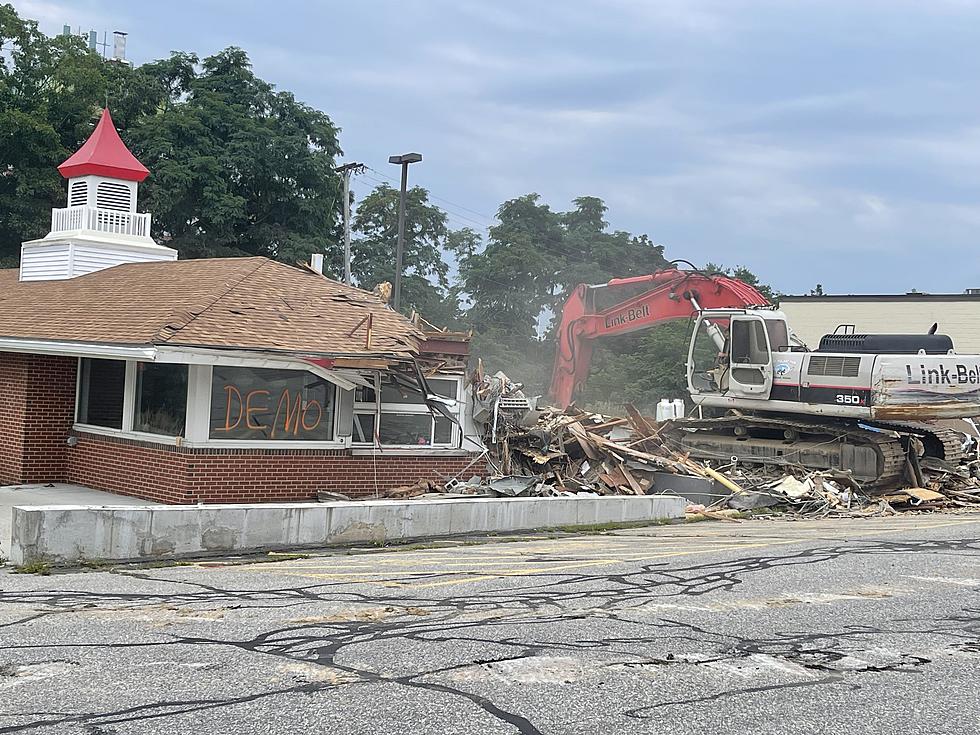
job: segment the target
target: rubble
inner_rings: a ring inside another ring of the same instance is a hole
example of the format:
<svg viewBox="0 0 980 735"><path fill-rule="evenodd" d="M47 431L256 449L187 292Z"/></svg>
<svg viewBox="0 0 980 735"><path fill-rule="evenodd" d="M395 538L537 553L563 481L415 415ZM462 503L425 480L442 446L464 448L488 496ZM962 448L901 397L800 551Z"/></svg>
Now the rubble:
<svg viewBox="0 0 980 735"><path fill-rule="evenodd" d="M954 465L931 457L909 462L911 470L906 487L864 488L844 470L810 471L794 466L745 465L732 458L724 462L699 461L672 447L661 435L667 423L648 418L627 403L624 416L608 416L571 406L564 410L540 406L525 394L522 386L500 372L486 377L478 369L473 386L476 421L484 427L484 441L488 449L489 477L447 478L441 483L427 480L391 490L386 496L396 498L591 496L674 494L689 498L688 519L739 522L739 516L777 514L805 517L862 516L937 510L980 509L980 447L968 433L964 433L964 448L969 447L968 461Z"/></svg>

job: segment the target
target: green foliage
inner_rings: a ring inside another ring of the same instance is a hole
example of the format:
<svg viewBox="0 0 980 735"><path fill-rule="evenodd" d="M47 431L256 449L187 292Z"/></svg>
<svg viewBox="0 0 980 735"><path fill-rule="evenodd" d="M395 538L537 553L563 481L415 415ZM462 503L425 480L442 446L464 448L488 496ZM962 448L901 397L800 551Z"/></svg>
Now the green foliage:
<svg viewBox="0 0 980 735"><path fill-rule="evenodd" d="M174 54L170 59L139 67L143 88L159 95L152 111L140 115L127 137L135 153L153 173L144 187L146 208L154 213L155 235L186 257L208 257L224 255L264 255L288 262L306 261L311 252L326 253L334 268L340 259L337 226L341 192L339 177L333 171L334 157L340 153L336 130L327 115L297 101L290 92L279 92L253 74L247 55L239 48L229 48L198 63L195 55Z"/></svg>
<svg viewBox="0 0 980 735"><path fill-rule="evenodd" d="M51 574L52 566L50 562L42 560L34 560L20 565L14 568L11 573L16 574L32 574L42 576L47 576Z"/></svg>
<svg viewBox="0 0 980 735"><path fill-rule="evenodd" d="M644 413L653 414L657 402L663 398L684 398L688 395L685 366L692 329L691 321L679 320L662 324L644 332L606 340L596 346L593 359L593 367L579 405L603 404L613 412L621 412L624 403L633 403Z"/></svg>
<svg viewBox="0 0 980 735"><path fill-rule="evenodd" d="M9 57L0 54L0 267L16 266L21 241L44 236L49 229L51 208L64 205L64 185L55 167L82 143L90 131L94 100L101 99L106 89L102 68L105 64L100 57L87 49L79 38L61 36L50 39L38 30L36 22L21 19L10 4L0 5L0 46L11 51Z"/></svg>
<svg viewBox="0 0 980 735"><path fill-rule="evenodd" d="M22 20L10 4L0 6L0 43L11 52L0 64L0 265L15 266L21 241L46 235L52 207L65 207L65 185L55 168L88 137L107 98L124 140L152 173L141 188L141 204L153 214L153 236L188 257L261 254L288 262L305 261L311 252L323 252L336 273L340 263L339 228L340 178L332 169L339 151L338 132L326 114L297 101L289 92L279 91L253 74L246 52L232 47L200 61L195 54L181 53L134 68L105 61L75 36L46 37L33 21Z"/></svg>
<svg viewBox="0 0 980 735"><path fill-rule="evenodd" d="M545 393L550 379L554 347L550 337L542 334L560 310L568 292L578 283L599 283L614 278L653 272L666 266L662 246L656 245L645 235L635 236L623 231L609 232L604 216L608 208L596 197L578 197L569 212L555 212L535 194L529 194L505 202L497 212L499 224L491 228L489 240L484 251L463 253L459 256L462 285L473 303L465 318L476 332L473 352L483 358L489 370L504 369L513 379L525 382L531 393Z"/></svg>
<svg viewBox="0 0 980 735"><path fill-rule="evenodd" d="M449 230L446 213L428 202L428 191L416 186L406 191L405 226L401 310L406 313L414 309L430 322L443 327L457 326L460 319L460 285L450 285L449 268L443 252L471 252L476 246L480 237L470 229ZM357 235L352 242L352 273L358 285L369 290L381 282L394 283L398 222L399 191L386 184L381 184L358 204L351 230Z"/></svg>

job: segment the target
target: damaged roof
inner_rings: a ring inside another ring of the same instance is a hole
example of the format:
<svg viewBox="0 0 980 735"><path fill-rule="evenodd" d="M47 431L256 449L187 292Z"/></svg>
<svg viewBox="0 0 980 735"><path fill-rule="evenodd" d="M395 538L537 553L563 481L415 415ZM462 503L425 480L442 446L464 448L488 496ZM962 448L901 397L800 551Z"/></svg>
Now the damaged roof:
<svg viewBox="0 0 980 735"><path fill-rule="evenodd" d="M388 308L379 298L368 292L338 283L314 272L261 257L244 257L124 264L68 280L19 282L17 269L0 270L0 339L9 338L125 345L162 345L255 350L324 355L405 355L417 352L424 335L408 319Z"/></svg>

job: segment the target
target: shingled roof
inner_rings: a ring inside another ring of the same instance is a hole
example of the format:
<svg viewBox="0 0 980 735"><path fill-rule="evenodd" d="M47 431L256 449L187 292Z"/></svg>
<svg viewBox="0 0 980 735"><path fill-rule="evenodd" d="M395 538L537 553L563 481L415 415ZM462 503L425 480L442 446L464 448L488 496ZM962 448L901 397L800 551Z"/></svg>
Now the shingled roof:
<svg viewBox="0 0 980 735"><path fill-rule="evenodd" d="M254 350L317 355L404 356L415 353L424 337L405 317L389 309L375 295L328 279L316 273L261 257L206 259L121 265L68 280L18 282L18 270L0 270L0 351L4 338L76 342L132 346L160 345ZM372 315L372 345L367 346L365 317Z"/></svg>

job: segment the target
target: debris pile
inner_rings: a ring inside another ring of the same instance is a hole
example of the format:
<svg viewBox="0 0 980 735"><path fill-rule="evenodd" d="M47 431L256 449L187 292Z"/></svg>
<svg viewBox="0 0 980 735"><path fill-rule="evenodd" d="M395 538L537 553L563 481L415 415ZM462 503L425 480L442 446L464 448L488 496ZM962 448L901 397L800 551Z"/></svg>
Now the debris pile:
<svg viewBox="0 0 980 735"><path fill-rule="evenodd" d="M676 494L690 499L689 517L736 521L737 514L789 514L802 517L879 515L907 511L980 509L980 442L964 433L963 449L967 459L956 464L933 458L909 456L908 482L886 488L862 486L848 471L831 470L815 471L793 464L746 464L733 457L723 461L693 459L667 432L670 422L655 422L627 403L623 417L602 415L573 407L563 410L539 406L523 392L523 386L499 372L492 376L479 374L473 385L476 422L483 426L483 439L488 451L489 477L427 479L388 491L387 498L484 497L536 497Z"/></svg>
<svg viewBox="0 0 980 735"><path fill-rule="evenodd" d="M965 463L956 465L936 459L920 458L906 488L865 488L845 471L808 471L801 467L696 460L676 448L664 433L665 425L640 414L633 406L627 405L624 418L586 412L573 406L565 410L538 406L523 393L523 387L500 372L492 376L481 376L474 393L490 454L491 477L454 480L439 488L419 485L399 491L423 495L435 492L518 497L533 496L679 494L692 500L691 512L713 518L718 512L789 513L802 516L883 514L906 510L980 508L980 459L974 442Z"/></svg>

